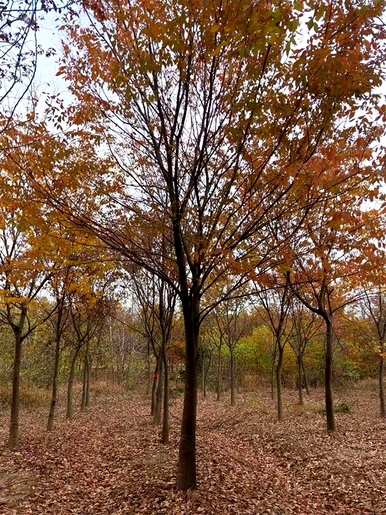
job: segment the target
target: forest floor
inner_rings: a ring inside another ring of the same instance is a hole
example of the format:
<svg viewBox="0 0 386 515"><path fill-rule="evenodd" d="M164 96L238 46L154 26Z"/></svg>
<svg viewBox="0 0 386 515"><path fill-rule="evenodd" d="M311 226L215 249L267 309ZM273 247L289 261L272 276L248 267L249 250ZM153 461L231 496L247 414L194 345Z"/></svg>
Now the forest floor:
<svg viewBox="0 0 386 515"><path fill-rule="evenodd" d="M285 392L285 420L279 424L275 420L274 404L266 392L238 395L237 406L231 408L227 394L220 403L211 398L199 401L198 446L198 489L183 495L174 488L181 399L172 401L171 440L168 446L159 444L158 429L150 422L148 400L121 396L99 398L87 412L80 413L71 421L58 421L55 431L49 434L45 432L43 414L23 413L21 430L22 440L17 453L1 449L0 462L0 514L51 514L104 515L144 513L149 514L346 514L386 514L386 424L378 418L375 388L357 386L348 392L338 392L335 399L351 405L351 413L337 415L338 430L333 436L327 435L322 411L323 396L321 391L312 391L303 408L297 406L295 392ZM0 419L0 439L4 442L7 432L5 413Z"/></svg>

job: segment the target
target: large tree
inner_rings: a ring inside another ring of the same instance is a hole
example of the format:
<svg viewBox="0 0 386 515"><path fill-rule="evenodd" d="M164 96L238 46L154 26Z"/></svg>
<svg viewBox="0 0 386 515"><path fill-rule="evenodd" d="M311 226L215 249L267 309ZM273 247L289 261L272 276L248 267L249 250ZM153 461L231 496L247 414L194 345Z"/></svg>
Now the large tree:
<svg viewBox="0 0 386 515"><path fill-rule="evenodd" d="M35 180L55 205L79 225L93 231L104 243L174 286L180 298L185 328L185 388L177 480L179 489L196 487L196 416L197 394L196 365L200 324L210 310L244 283L250 270L260 271L284 242L272 237L272 223L278 216L296 220L285 239L290 239L311 207L307 193L311 183L304 167L327 136L344 137L341 121L363 105L370 90L380 82L377 71L381 38L376 39L378 27L374 20L383 11L380 2L364 7L360 1L333 6L329 1L308 2L309 15L304 16L305 3L288 1L217 0L139 1L90 1L80 17L67 20L68 38L61 70L78 102L70 111L70 120L103 142L102 151L110 150L115 164L108 174L94 175L83 165L72 169L74 182L66 182L61 196L54 196L55 186L45 174L44 181ZM215 303L202 303L203 298L217 282L229 273L240 275ZM91 193L79 197L67 191L74 184ZM162 251L164 240L170 244L173 253L165 255ZM99 211L89 207L97 202L101 202ZM307 16L309 31L302 29ZM301 38L298 29L306 33Z"/></svg>

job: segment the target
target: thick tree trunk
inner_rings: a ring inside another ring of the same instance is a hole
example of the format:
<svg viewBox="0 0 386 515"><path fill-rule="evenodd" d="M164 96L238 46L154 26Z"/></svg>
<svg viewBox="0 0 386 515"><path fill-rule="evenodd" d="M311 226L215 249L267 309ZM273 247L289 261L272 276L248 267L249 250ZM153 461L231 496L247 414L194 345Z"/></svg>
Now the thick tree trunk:
<svg viewBox="0 0 386 515"><path fill-rule="evenodd" d="M68 380L67 395L66 418L70 419L73 415L73 388L76 362L77 358L80 348L77 348L74 352L71 362Z"/></svg>
<svg viewBox="0 0 386 515"><path fill-rule="evenodd" d="M162 356L163 356L164 385L163 390L163 417L162 424L161 443L165 444L169 443L169 381L168 366L166 352L165 348L163 348Z"/></svg>
<svg viewBox="0 0 386 515"><path fill-rule="evenodd" d="M221 396L221 377L222 373L221 352L221 347L219 347L218 352L217 374L216 396L216 400L219 401Z"/></svg>
<svg viewBox="0 0 386 515"><path fill-rule="evenodd" d="M186 490L196 487L196 423L197 401L197 364L196 362L199 339L199 298L191 300L183 299L183 308L186 346L185 359L185 384L183 409L179 450L179 455L177 475L177 488L180 490Z"/></svg>
<svg viewBox="0 0 386 515"><path fill-rule="evenodd" d="M230 380L231 400L231 406L235 406L235 370L234 357L234 353L233 349L230 349Z"/></svg>
<svg viewBox="0 0 386 515"><path fill-rule="evenodd" d="M21 330L18 328L15 332L15 348L13 368L12 393L11 408L8 446L11 450L17 448L19 433L19 419L20 397L20 374L22 354L22 345Z"/></svg>
<svg viewBox="0 0 386 515"><path fill-rule="evenodd" d="M380 412L380 416L385 419L385 406L384 385L384 358L382 354L379 359L380 359L379 364L378 378L379 386L379 394ZM383 350L382 346L381 349Z"/></svg>
<svg viewBox="0 0 386 515"><path fill-rule="evenodd" d="M277 413L278 421L281 421L283 417L282 396L282 373L283 353L283 349L278 346L278 356L276 368L276 389L277 409Z"/></svg>
<svg viewBox="0 0 386 515"><path fill-rule="evenodd" d="M298 376L298 396L299 404L302 405L304 404L303 397L303 381L302 366L302 362L301 357L299 354L297 358Z"/></svg>
<svg viewBox="0 0 386 515"><path fill-rule="evenodd" d="M327 431L331 432L335 431L335 421L333 397L332 384L333 362L333 340L334 342L333 324L331 318L327 317L325 320L326 326L326 337L325 360L325 403L326 415Z"/></svg>
<svg viewBox="0 0 386 515"><path fill-rule="evenodd" d="M47 431L51 431L53 429L57 402L58 378L59 367L60 355L60 338L58 335L56 338L55 345L54 362L52 378L52 387L51 396L50 407L47 424Z"/></svg>

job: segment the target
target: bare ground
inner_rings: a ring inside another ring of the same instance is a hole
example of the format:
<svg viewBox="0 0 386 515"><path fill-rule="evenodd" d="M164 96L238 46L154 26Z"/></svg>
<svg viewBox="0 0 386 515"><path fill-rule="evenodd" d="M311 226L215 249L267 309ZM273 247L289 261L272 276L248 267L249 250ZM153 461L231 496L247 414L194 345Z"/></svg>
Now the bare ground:
<svg viewBox="0 0 386 515"><path fill-rule="evenodd" d="M338 431L332 436L326 434L322 409L322 392L313 392L302 410L296 403L296 395L291 392L286 392L286 419L281 423L275 422L274 405L265 392L238 396L238 406L231 408L226 397L220 403L211 399L200 399L198 433L199 488L184 495L174 488L181 400L173 401L171 443L166 446L159 444L158 429L151 423L148 413L148 401L135 397L104 398L85 413L80 413L70 422L60 421L52 434L45 433L43 414L23 413L22 440L19 450L12 453L3 448L0 457L0 514L54 514L103 515L143 513L152 514L373 514L386 514L386 423L378 418L376 390L358 385L349 392L338 394L337 398L351 405L352 413L337 415ZM7 418L1 417L0 436L2 443L6 437Z"/></svg>

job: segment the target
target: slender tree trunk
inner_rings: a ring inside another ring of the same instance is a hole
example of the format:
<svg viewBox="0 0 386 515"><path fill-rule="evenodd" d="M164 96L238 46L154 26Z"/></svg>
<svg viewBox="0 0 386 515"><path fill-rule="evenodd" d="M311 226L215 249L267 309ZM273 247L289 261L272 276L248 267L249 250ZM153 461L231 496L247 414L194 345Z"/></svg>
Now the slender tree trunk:
<svg viewBox="0 0 386 515"><path fill-rule="evenodd" d="M275 369L276 369L274 361L272 362L271 375L271 399L274 400L275 380Z"/></svg>
<svg viewBox="0 0 386 515"><path fill-rule="evenodd" d="M334 342L333 324L331 318L327 317L325 320L326 324L326 337L325 360L325 403L326 415L327 431L331 432L335 431L335 421L333 397L332 384L333 362L333 340Z"/></svg>
<svg viewBox="0 0 386 515"><path fill-rule="evenodd" d="M186 345L185 360L185 382L184 399L179 450L179 455L177 475L177 488L184 491L196 487L196 424L197 402L197 364L196 362L199 339L199 298L194 298L191 300L183 299L183 307Z"/></svg>
<svg viewBox="0 0 386 515"><path fill-rule="evenodd" d="M297 356L298 376L298 396L299 404L302 405L304 404L303 397L303 382L302 365L301 356L299 355Z"/></svg>
<svg viewBox="0 0 386 515"><path fill-rule="evenodd" d="M164 380L163 395L163 413L162 428L161 443L165 444L169 443L169 382L168 365L167 361L166 350L164 346L162 353L163 359Z"/></svg>
<svg viewBox="0 0 386 515"><path fill-rule="evenodd" d="M19 431L19 419L20 397L20 374L22 354L22 346L21 329L17 328L15 332L15 348L13 368L12 393L11 409L9 433L8 447L11 449L15 449L18 445Z"/></svg>
<svg viewBox="0 0 386 515"><path fill-rule="evenodd" d="M272 358L271 377L271 399L274 400L275 379L276 361L277 347L275 342L274 348L272 354Z"/></svg>
<svg viewBox="0 0 386 515"><path fill-rule="evenodd" d="M204 399L205 397L205 358L204 354L202 354L201 359L201 388L203 395Z"/></svg>
<svg viewBox="0 0 386 515"><path fill-rule="evenodd" d="M218 349L218 355L217 374L217 379L216 396L216 400L219 401L221 396L221 376L222 372L221 353L221 345Z"/></svg>
<svg viewBox="0 0 386 515"><path fill-rule="evenodd" d="M148 342L147 349L147 361L146 359L147 367L147 376L146 393L147 397L150 393L151 383L152 382L151 375L150 355L150 347Z"/></svg>
<svg viewBox="0 0 386 515"><path fill-rule="evenodd" d="M158 377L159 375L156 392L155 408L154 415L154 423L158 425L161 423L163 393L164 377L162 351L160 351L160 359L159 372Z"/></svg>
<svg viewBox="0 0 386 515"><path fill-rule="evenodd" d="M87 353L86 366L86 385L85 402L85 406L86 408L90 406L90 384L91 368L91 364L90 357L89 353Z"/></svg>
<svg viewBox="0 0 386 515"><path fill-rule="evenodd" d="M156 395L159 378L159 373L160 359L158 355L156 358L156 364L153 376L152 388L151 397L151 415L153 418L155 414L156 400Z"/></svg>
<svg viewBox="0 0 386 515"><path fill-rule="evenodd" d="M233 349L230 349L230 380L231 400L231 406L235 406L235 374L234 357L234 353Z"/></svg>
<svg viewBox="0 0 386 515"><path fill-rule="evenodd" d="M204 372L203 381L203 394L204 398L206 398L207 392L207 378L211 364L212 358L212 354L210 353L206 368L205 368Z"/></svg>
<svg viewBox="0 0 386 515"><path fill-rule="evenodd" d="M77 358L80 349L78 346L74 352L71 362L68 380L67 397L66 418L70 419L73 415L73 388L76 362Z"/></svg>
<svg viewBox="0 0 386 515"><path fill-rule="evenodd" d="M276 381L277 413L278 421L281 421L283 417L282 396L282 374L283 352L283 348L278 344L278 358L276 368Z"/></svg>
<svg viewBox="0 0 386 515"><path fill-rule="evenodd" d="M382 354L379 359L379 369L378 373L379 389L380 414L381 418L385 418L385 406L384 385L384 358ZM381 349L383 353L383 346L381 346Z"/></svg>
<svg viewBox="0 0 386 515"><path fill-rule="evenodd" d="M60 337L58 334L56 337L55 346L54 363L52 379L52 387L50 407L47 424L47 431L51 431L53 429L56 409L57 401L57 394L58 378L60 355Z"/></svg>
<svg viewBox="0 0 386 515"><path fill-rule="evenodd" d="M87 351L84 356L83 363L82 385L81 409L83 412L86 408L87 385Z"/></svg>
<svg viewBox="0 0 386 515"><path fill-rule="evenodd" d="M307 395L310 395L310 393L307 376L304 365L303 355L302 354L301 359L302 375L304 383L304 385Z"/></svg>

